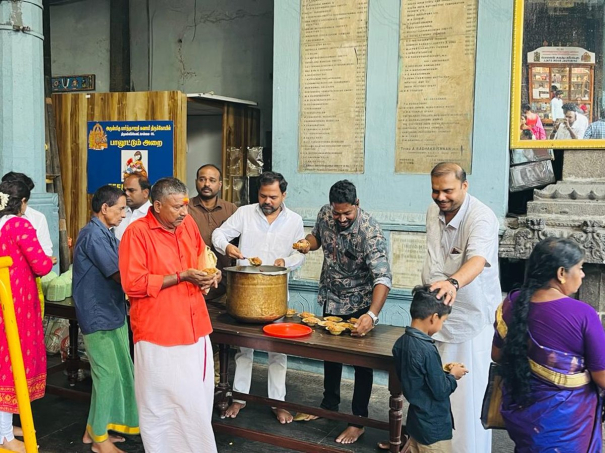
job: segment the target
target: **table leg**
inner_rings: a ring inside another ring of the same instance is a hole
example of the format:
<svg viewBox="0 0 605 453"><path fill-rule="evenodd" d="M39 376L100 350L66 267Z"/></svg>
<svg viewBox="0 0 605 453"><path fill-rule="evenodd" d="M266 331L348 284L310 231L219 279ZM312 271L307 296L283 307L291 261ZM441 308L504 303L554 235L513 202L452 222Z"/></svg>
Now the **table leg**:
<svg viewBox="0 0 605 453"><path fill-rule="evenodd" d="M402 427L402 416L403 398L398 379L393 370L389 374L389 389L390 393L389 406L390 406L389 415L390 451L392 453L398 453L401 451L402 443L401 437Z"/></svg>
<svg viewBox="0 0 605 453"><path fill-rule="evenodd" d="M78 323L74 320L69 320L69 340L70 342L66 362L66 368L68 376L68 381L70 386L75 386L77 381L79 367L78 346Z"/></svg>
<svg viewBox="0 0 605 453"><path fill-rule="evenodd" d="M226 411L229 405L229 400L231 396L231 392L229 386L228 378L229 356L230 346L225 344L219 344L220 371L220 375L218 387L218 401L217 406L219 410L221 419L224 419Z"/></svg>

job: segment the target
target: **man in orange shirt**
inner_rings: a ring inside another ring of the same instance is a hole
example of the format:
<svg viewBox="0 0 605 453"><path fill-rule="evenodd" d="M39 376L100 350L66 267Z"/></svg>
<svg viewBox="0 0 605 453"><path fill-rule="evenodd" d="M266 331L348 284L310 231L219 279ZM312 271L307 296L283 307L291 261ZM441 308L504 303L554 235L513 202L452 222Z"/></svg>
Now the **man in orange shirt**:
<svg viewBox="0 0 605 453"><path fill-rule="evenodd" d="M151 189L152 206L146 216L129 226L122 239L119 251L119 265L123 289L131 301L131 321L135 345L135 388L141 433L146 453L178 452L183 453L217 452L211 423L213 400L213 356L209 336L212 330L203 294L206 289L217 286L222 273L208 275L197 268L200 256L204 256L205 245L195 222L187 213L187 187L177 178L164 178L157 181Z"/></svg>

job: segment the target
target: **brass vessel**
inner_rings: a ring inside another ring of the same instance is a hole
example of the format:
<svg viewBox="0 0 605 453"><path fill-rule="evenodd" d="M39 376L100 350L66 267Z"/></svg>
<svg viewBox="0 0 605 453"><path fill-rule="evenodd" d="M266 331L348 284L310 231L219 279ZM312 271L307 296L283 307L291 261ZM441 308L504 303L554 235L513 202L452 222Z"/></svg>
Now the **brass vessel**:
<svg viewBox="0 0 605 453"><path fill-rule="evenodd" d="M237 266L229 267L222 269L227 275L226 309L228 313L238 321L250 323L269 323L284 316L287 311L287 291L288 269L283 267L262 265L257 267L253 266Z"/></svg>

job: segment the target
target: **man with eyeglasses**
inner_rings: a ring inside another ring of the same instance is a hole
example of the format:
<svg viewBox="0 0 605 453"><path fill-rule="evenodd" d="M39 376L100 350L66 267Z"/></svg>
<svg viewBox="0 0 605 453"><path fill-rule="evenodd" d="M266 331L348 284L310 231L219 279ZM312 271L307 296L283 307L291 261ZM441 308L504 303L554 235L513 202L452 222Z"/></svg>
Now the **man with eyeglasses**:
<svg viewBox="0 0 605 453"><path fill-rule="evenodd" d="M188 211L195 221L202 237L206 245L211 247L217 258L217 268L222 271L224 267L228 267L232 264L232 260L229 256L218 253L212 244L212 234L216 228L220 227L237 209L236 205L232 203L221 199L219 196L222 186L222 177L221 170L217 167L211 164L205 164L199 168L196 174L196 189L198 193L197 197L192 198L188 206ZM217 299L224 295L226 291L226 279L223 279L217 288L211 288L209 293L204 298L209 301Z"/></svg>
<svg viewBox="0 0 605 453"><path fill-rule="evenodd" d="M352 335L363 337L378 323L378 317L391 288L392 276L388 260L387 243L378 222L369 214L360 208L355 186L349 180L342 180L332 186L329 193L329 203L321 208L312 232L306 236L307 245L299 251L303 253L323 248L324 258L318 292L318 302L323 308L324 316L335 315L346 320L356 318ZM355 366L355 380L352 404L352 414L362 417L368 417L368 408L373 382L373 369ZM339 411L342 363L324 362L324 397L320 407L328 410ZM352 444L364 433L363 425L351 424L335 439L337 443ZM297 420L315 420L317 416L300 414Z"/></svg>

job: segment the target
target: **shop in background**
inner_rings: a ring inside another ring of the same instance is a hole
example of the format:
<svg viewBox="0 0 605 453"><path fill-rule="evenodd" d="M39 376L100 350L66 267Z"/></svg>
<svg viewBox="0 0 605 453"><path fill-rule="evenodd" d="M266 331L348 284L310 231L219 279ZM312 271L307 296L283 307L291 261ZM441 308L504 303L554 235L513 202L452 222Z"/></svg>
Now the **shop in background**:
<svg viewBox="0 0 605 453"><path fill-rule="evenodd" d="M527 58L529 69L529 102L533 112L539 115L544 125L549 125L553 122L552 118L551 102L557 90L562 90L562 103L576 103L578 107L588 118L592 120L593 103L595 54L583 48L577 47L541 47L528 53Z"/></svg>

